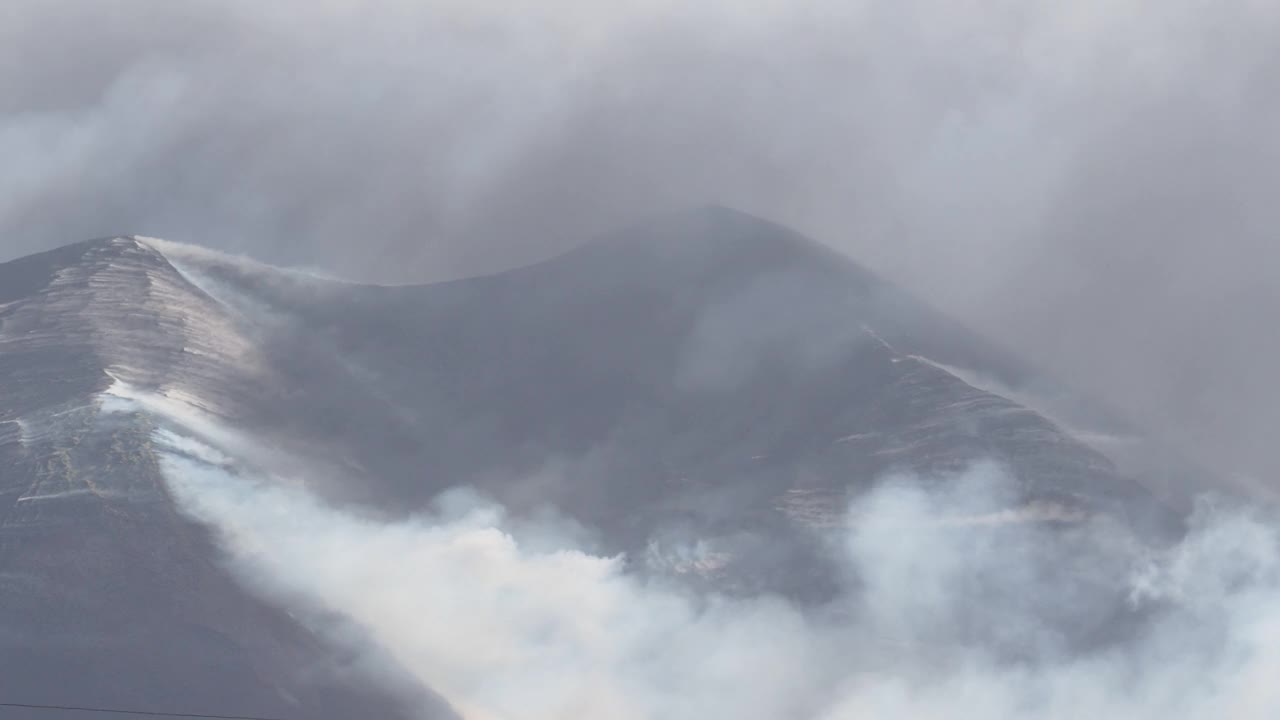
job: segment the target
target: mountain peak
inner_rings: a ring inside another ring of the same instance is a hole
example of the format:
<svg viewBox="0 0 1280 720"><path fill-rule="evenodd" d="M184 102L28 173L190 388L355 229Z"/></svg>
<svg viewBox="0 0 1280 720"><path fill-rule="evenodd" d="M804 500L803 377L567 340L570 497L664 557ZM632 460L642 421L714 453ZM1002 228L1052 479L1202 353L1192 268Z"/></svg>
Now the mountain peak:
<svg viewBox="0 0 1280 720"><path fill-rule="evenodd" d="M867 286L875 281L875 276L841 254L788 228L734 209L718 205L705 205L659 215L603 236L541 263L511 272L545 284L621 289L641 286L664 291L725 286L730 287L750 283L762 275L779 273L812 275L816 279L834 280L847 286Z"/></svg>
<svg viewBox="0 0 1280 720"><path fill-rule="evenodd" d="M778 259L805 255L830 257L837 255L833 250L790 229L765 219L723 205L704 205L660 215L603 238L601 244L636 244L665 253L678 253L682 260L696 259L699 255L710 258L746 254L768 256Z"/></svg>
<svg viewBox="0 0 1280 720"><path fill-rule="evenodd" d="M52 282L59 272L90 260L139 252L143 249L136 238L125 236L112 236L88 240L27 256L0 264L0 306L31 295L45 289Z"/></svg>

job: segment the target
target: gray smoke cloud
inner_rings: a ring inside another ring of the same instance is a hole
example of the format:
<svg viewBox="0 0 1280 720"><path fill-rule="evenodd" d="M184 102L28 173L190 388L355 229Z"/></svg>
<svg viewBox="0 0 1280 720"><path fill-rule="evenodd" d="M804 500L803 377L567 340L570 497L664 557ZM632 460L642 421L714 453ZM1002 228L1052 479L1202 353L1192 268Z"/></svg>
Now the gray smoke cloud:
<svg viewBox="0 0 1280 720"><path fill-rule="evenodd" d="M255 479L231 470L195 439L158 436L171 488L186 511L219 531L233 568L255 588L303 613L344 617L365 632L374 647L448 700L465 720L610 718L804 718L838 720L890 717L937 718L1269 718L1280 708L1280 694L1270 680L1280 666L1280 540L1272 523L1205 503L1181 543L1165 548L1142 547L1105 522L1066 531L1038 512L1010 510L1011 481L998 466L979 464L941 484L894 478L854 503L832 550L858 584L828 607L803 607L779 598L693 595L674 584L630 571L620 558L592 555L554 523L519 520L465 489L444 496L432 511L392 523L326 505L298 485ZM1071 650L1059 632L1119 598L1148 616L1140 631L1109 639L1093 650ZM1052 575L1072 578L1066 583L1045 582Z"/></svg>
<svg viewBox="0 0 1280 720"><path fill-rule="evenodd" d="M141 233L197 243L356 278L396 281L440 279L522 264L654 212L701 202L721 202L794 226L877 268L1074 384L1120 407L1222 469L1271 477L1280 464L1267 430L1280 424L1280 395L1270 369L1280 347L1271 319L1280 308L1274 236L1280 209L1270 198L1280 181L1280 94L1280 10L1266 0L1044 2L909 0L679 3L631 0L604 5L561 0L518 9L487 2L319 2L15 0L0 13L0 255L6 257L110 233Z"/></svg>

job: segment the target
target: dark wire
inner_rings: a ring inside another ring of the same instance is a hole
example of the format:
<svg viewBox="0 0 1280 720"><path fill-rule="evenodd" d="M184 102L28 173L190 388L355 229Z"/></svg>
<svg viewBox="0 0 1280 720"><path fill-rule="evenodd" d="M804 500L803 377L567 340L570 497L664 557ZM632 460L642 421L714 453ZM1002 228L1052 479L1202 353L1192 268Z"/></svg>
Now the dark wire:
<svg viewBox="0 0 1280 720"><path fill-rule="evenodd" d="M77 712L126 715L177 718L194 718L212 720L277 720L279 719L254 716L224 715L210 714L167 712L88 707L0 702L0 708L15 708L41 710L57 710Z"/></svg>

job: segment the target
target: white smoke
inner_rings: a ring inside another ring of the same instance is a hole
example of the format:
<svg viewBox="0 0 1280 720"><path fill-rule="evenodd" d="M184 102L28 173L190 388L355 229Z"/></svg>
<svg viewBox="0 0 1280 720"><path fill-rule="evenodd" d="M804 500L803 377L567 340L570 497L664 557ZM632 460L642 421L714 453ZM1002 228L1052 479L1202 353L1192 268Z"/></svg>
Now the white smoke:
<svg viewBox="0 0 1280 720"><path fill-rule="evenodd" d="M1171 549L1144 548L1107 523L1076 523L1008 510L1007 480L996 466L978 465L942 486L898 478L854 504L838 555L853 581L845 596L822 608L804 608L780 598L694 595L667 581L631 574L620 558L593 555L575 547L576 530L514 520L500 507L465 491L448 494L432 510L410 519L387 522L326 505L299 487L256 480L199 457L218 457L160 435L172 490L187 512L218 529L235 569L255 588L297 609L344 615L366 630L375 644L451 703L466 720L709 718L856 720L875 718L1271 718L1280 710L1280 691L1272 681L1280 666L1280 565L1276 528L1248 515L1206 504L1196 512L1189 535ZM1094 649L1071 648L1061 628L1095 621L1117 601L1144 618L1131 634L1101 638Z"/></svg>

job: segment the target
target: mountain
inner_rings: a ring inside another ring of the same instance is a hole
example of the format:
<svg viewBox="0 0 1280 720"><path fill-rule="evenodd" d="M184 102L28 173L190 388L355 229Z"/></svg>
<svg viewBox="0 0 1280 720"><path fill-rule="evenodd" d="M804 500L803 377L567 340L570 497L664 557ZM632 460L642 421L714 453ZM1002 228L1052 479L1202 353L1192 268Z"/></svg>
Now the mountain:
<svg viewBox="0 0 1280 720"><path fill-rule="evenodd" d="M777 592L819 603L838 581L820 559L824 531L841 524L849 499L889 475L908 473L940 481L977 461L998 462L1019 484L1011 504L1053 524L1104 514L1129 524L1160 525L1176 521L1188 487L1135 461L1149 445L1139 432L842 256L777 225L723 208L705 208L652 220L533 266L483 277L417 287L346 284L153 238L119 237L90 241L0 265L0 674L29 701L315 718L414 716L405 707L448 718L444 704L407 679L391 687L311 629L309 621L263 601L229 575L210 532L180 511L165 480L174 458L300 481L329 501L389 517L418 512L449 487L470 486L522 514L551 506L594 531L603 551L624 552L638 571L683 577L699 586L732 593ZM668 538L695 540L710 551L694 561L666 551Z"/></svg>

